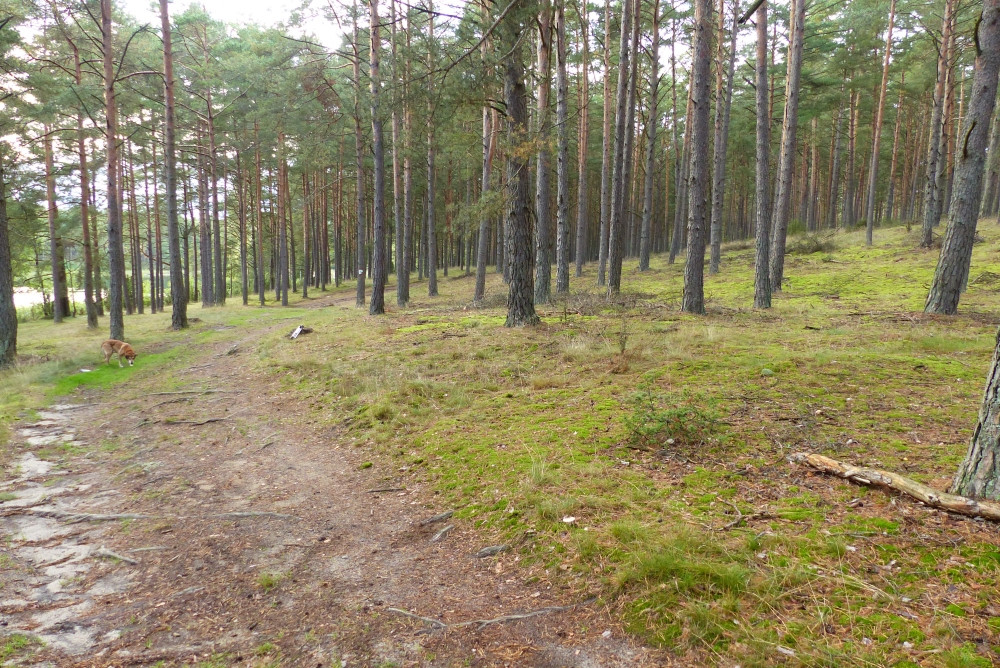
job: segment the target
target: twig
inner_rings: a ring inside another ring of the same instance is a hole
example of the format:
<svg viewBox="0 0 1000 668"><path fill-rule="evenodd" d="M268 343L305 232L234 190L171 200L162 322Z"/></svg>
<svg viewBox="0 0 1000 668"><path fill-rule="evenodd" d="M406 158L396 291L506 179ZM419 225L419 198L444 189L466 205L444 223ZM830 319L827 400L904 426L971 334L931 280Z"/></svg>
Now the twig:
<svg viewBox="0 0 1000 668"><path fill-rule="evenodd" d="M200 394L223 393L231 392L226 390L210 389L194 389L196 390L170 391L148 393L148 396L182 395L185 394Z"/></svg>
<svg viewBox="0 0 1000 668"><path fill-rule="evenodd" d="M27 514L58 519L63 519L72 522L92 521L96 522L105 521L112 521L128 519L146 519L152 517L148 515L138 514L103 514L75 513L51 509L15 508L0 514L5 517L14 515Z"/></svg>
<svg viewBox="0 0 1000 668"><path fill-rule="evenodd" d="M287 514L271 512L248 512L234 512L220 513L209 515L211 517L232 518L237 519L259 517L263 517L281 519L299 519L298 517Z"/></svg>
<svg viewBox="0 0 1000 668"><path fill-rule="evenodd" d="M276 442L274 441L269 441L263 445L259 448L255 450L254 450L252 454L256 454L261 452L268 447L274 444Z"/></svg>
<svg viewBox="0 0 1000 668"><path fill-rule="evenodd" d="M597 597L593 597L579 603L566 606L551 606L523 613L504 615L490 619L477 619L449 624L437 619L423 616L398 608L387 608L388 611L403 615L423 622L439 630L458 628L469 626L477 626L477 630L481 630L489 625L525 619L547 614L567 611L593 603Z"/></svg>
<svg viewBox="0 0 1000 668"><path fill-rule="evenodd" d="M433 536L430 540L431 543L435 543L445 538L454 528L454 524L449 524L443 528Z"/></svg>
<svg viewBox="0 0 1000 668"><path fill-rule="evenodd" d="M388 488L379 488L367 490L368 493L377 493L390 492L405 491L407 488L397 487L390 487Z"/></svg>
<svg viewBox="0 0 1000 668"><path fill-rule="evenodd" d="M210 423L224 421L228 419L228 417L216 417L201 421L168 419L159 421L166 425L189 424L196 426L204 425Z"/></svg>
<svg viewBox="0 0 1000 668"><path fill-rule="evenodd" d="M440 629L448 628L447 624L434 618L424 617L408 611L401 609L391 607L386 610L415 619L419 620L425 623Z"/></svg>
<svg viewBox="0 0 1000 668"><path fill-rule="evenodd" d="M134 565L138 565L139 561L119 554L107 549L103 545L99 549L92 553L92 556L96 557L111 558L116 559Z"/></svg>
<svg viewBox="0 0 1000 668"><path fill-rule="evenodd" d="M426 526L435 523L443 521L448 519L454 514L455 510L449 510L420 521L418 526Z"/></svg>

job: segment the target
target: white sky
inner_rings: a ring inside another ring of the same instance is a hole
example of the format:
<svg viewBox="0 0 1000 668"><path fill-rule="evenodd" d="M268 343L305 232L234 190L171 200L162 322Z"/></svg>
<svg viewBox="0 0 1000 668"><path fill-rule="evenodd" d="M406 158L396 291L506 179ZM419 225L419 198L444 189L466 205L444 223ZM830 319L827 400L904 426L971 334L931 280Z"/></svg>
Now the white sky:
<svg viewBox="0 0 1000 668"><path fill-rule="evenodd" d="M290 16L303 5L303 0L169 0L169 10L172 17L181 13L191 5L203 5L212 18L232 24L255 23L262 26L269 27L288 21ZM315 17L307 21L308 27L303 32L311 33L316 36L329 48L339 46L341 31L321 16L321 10L327 3L321 0L310 0L311 10L306 14ZM112 0L118 6L141 22L150 23L156 28L160 26L159 5L158 0Z"/></svg>

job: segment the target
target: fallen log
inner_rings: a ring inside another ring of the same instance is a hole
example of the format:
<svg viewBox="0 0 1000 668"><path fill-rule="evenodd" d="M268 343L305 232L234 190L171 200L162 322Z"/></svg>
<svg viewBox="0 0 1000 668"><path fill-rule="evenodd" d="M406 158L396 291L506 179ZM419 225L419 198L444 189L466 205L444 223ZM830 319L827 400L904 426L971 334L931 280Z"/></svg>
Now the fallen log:
<svg viewBox="0 0 1000 668"><path fill-rule="evenodd" d="M972 517L980 517L994 521L1000 521L1000 503L984 500L978 500L939 491L916 481L894 473L872 468L852 466L815 453L796 453L790 456L792 461L806 464L819 471L852 481L859 484L891 489L916 499L928 506Z"/></svg>

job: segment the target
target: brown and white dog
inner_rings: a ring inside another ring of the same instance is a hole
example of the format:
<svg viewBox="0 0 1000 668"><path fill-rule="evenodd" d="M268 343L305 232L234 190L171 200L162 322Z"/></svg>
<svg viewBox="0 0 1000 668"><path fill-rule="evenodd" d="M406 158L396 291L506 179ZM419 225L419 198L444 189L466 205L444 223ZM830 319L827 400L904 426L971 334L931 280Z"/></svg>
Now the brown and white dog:
<svg viewBox="0 0 1000 668"><path fill-rule="evenodd" d="M101 349L105 357L105 364L109 363L112 356L117 355L120 367L123 367L121 361L123 357L128 361L130 366L133 366L136 355L135 351L128 343L114 339L110 339L102 342Z"/></svg>

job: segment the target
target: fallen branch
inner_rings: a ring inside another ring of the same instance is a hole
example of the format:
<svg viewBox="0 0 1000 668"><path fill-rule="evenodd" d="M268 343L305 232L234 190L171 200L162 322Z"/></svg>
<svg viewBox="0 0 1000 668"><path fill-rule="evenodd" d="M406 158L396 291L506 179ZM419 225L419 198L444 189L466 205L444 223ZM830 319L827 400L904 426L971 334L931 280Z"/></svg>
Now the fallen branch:
<svg viewBox="0 0 1000 668"><path fill-rule="evenodd" d="M443 521L448 519L454 514L454 510L449 510L420 521L418 526L424 526Z"/></svg>
<svg viewBox="0 0 1000 668"><path fill-rule="evenodd" d="M383 493L390 492L405 491L406 488L398 487L389 487L387 488L379 488L367 490L368 493Z"/></svg>
<svg viewBox="0 0 1000 668"><path fill-rule="evenodd" d="M454 528L454 524L449 524L443 528L433 536L430 540L431 543L435 543L440 541L446 537Z"/></svg>
<svg viewBox="0 0 1000 668"><path fill-rule="evenodd" d="M148 393L148 396L182 395L185 394L200 394L223 393L230 392L225 390L211 389L193 389L195 390L173 391L168 391Z"/></svg>
<svg viewBox="0 0 1000 668"><path fill-rule="evenodd" d="M281 519L299 519L298 517L287 514L271 512L256 512L247 511L243 512L233 512L221 513L210 515L211 517L232 518L236 519L262 517Z"/></svg>
<svg viewBox="0 0 1000 668"><path fill-rule="evenodd" d="M75 513L51 509L19 508L15 508L0 514L3 517L15 515L26 514L65 520L72 522L93 521L91 522L112 521L131 519L147 519L152 516L140 514L103 514Z"/></svg>
<svg viewBox="0 0 1000 668"><path fill-rule="evenodd" d="M170 425L183 424L190 424L196 426L204 425L210 423L224 421L228 419L228 417L215 417L203 421L183 420L166 419L161 421L164 424Z"/></svg>
<svg viewBox="0 0 1000 668"><path fill-rule="evenodd" d="M724 499L722 500L732 507L736 511L737 515L736 519L724 525L712 530L717 531L725 531L742 525L748 522L760 519L775 519L774 515L768 512L762 511L756 512L749 515L744 515L736 505Z"/></svg>
<svg viewBox="0 0 1000 668"><path fill-rule="evenodd" d="M942 492L903 476L886 471L863 467L854 467L815 453L797 453L792 455L792 461L806 464L821 472L837 476L859 484L881 487L892 489L914 498L929 506L968 516L1000 521L1000 503L989 501L982 501Z"/></svg>
<svg viewBox="0 0 1000 668"><path fill-rule="evenodd" d="M403 615L423 622L431 626L436 630L441 630L471 626L476 626L478 631L486 627L495 624L526 619L542 615L568 611L583 606L589 605L595 601L597 597L593 597L579 603L566 606L551 606L527 612L504 615L490 619L477 619L449 624L437 619L423 616L398 608L387 608L388 611ZM426 633L430 630L420 631Z"/></svg>
<svg viewBox="0 0 1000 668"><path fill-rule="evenodd" d="M138 565L140 561L116 553L103 546L91 554L91 556L105 558L110 558L119 560L132 565Z"/></svg>

